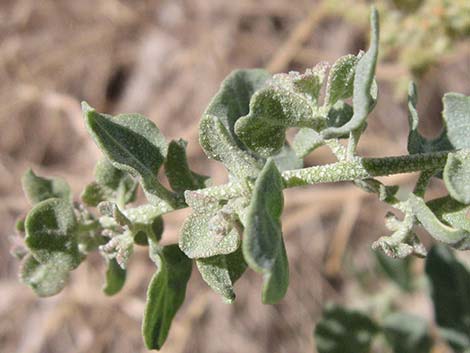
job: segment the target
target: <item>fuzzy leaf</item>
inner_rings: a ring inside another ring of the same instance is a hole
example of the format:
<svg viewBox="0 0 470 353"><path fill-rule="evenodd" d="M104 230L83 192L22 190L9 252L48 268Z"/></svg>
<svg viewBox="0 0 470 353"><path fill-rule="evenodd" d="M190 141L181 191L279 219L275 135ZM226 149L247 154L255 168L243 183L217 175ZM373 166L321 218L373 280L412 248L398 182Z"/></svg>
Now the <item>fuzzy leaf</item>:
<svg viewBox="0 0 470 353"><path fill-rule="evenodd" d="M409 200L414 214L422 225L429 233L432 236L436 239L456 249L462 250L466 250L470 249L470 232L464 229L455 228L443 223L426 204L423 199L412 194L411 193Z"/></svg>
<svg viewBox="0 0 470 353"><path fill-rule="evenodd" d="M25 223L26 237L24 241L37 261L43 264L54 264L65 270L71 270L77 267L80 263L82 258L79 252L76 237L77 223L72 206L69 202L62 199L53 198L41 202L35 205L27 216Z"/></svg>
<svg viewBox="0 0 470 353"><path fill-rule="evenodd" d="M58 178L49 179L38 176L30 169L22 176L22 184L24 192L29 200L33 205L50 198L60 198L71 202L72 200L71 192L69 187L65 180Z"/></svg>
<svg viewBox="0 0 470 353"><path fill-rule="evenodd" d="M250 102L250 110L249 114L237 120L235 127L235 132L240 139L249 149L266 158L278 154L284 145L286 137L286 130L291 127L307 127L317 130L324 126L325 119L316 104L318 93L325 74L326 66L321 65L301 75L294 72L287 74L276 74L266 87L261 89L254 94Z"/></svg>
<svg viewBox="0 0 470 353"><path fill-rule="evenodd" d="M234 132L234 126L236 121L242 116L248 114L250 101L253 94L264 86L270 75L267 71L258 69L251 69L247 70L237 70L232 72L223 82L219 90L212 100L201 119L200 126L199 141L207 156L223 163L230 173L240 178L249 177L256 177L262 165L256 157L247 153L246 148Z"/></svg>
<svg viewBox="0 0 470 353"><path fill-rule="evenodd" d="M460 151L449 153L444 170L444 181L451 197L463 204L470 204L470 184L469 180L470 174L470 150L460 150Z"/></svg>
<svg viewBox="0 0 470 353"><path fill-rule="evenodd" d="M410 129L408 139L408 150L410 154L422 153L449 150L454 149L448 139L446 129L436 138L432 140L428 140L420 134L418 130L419 122L419 116L416 108L418 97L416 87L416 85L411 81L408 91L408 113L409 127Z"/></svg>
<svg viewBox="0 0 470 353"><path fill-rule="evenodd" d="M192 262L181 251L177 245L169 245L160 250L156 258L158 267L149 285L147 292L147 301L145 309L142 328L145 344L148 349L160 349L166 340L173 318L184 301L187 283L190 277L192 268Z"/></svg>
<svg viewBox="0 0 470 353"><path fill-rule="evenodd" d="M106 158L98 162L95 168L95 177L96 181L88 184L81 196L81 198L85 204L95 207L101 202L106 201L116 202L122 206L135 200L138 183L127 173L114 167Z"/></svg>
<svg viewBox="0 0 470 353"><path fill-rule="evenodd" d="M371 343L376 333L378 333L378 327L369 317L357 311L348 309L335 305L330 304L326 306L323 312L322 318L315 328L314 334L317 349L319 353L368 353L370 349Z"/></svg>
<svg viewBox="0 0 470 353"><path fill-rule="evenodd" d="M282 213L283 203L283 193L282 195L283 183L282 178L273 161L269 159L256 181L247 216L246 226L244 234L243 249L243 255L249 266L256 271L264 274L264 281L262 297L263 303L275 303L283 298L287 290L289 278L287 259L283 242L280 217Z"/></svg>
<svg viewBox="0 0 470 353"><path fill-rule="evenodd" d="M238 280L245 271L247 266L242 254L241 248L240 248L233 253L226 255L220 255L208 258L197 259L196 262L198 269L203 279L214 291L222 296L226 302L231 303L235 300L235 293L232 285Z"/></svg>
<svg viewBox="0 0 470 353"><path fill-rule="evenodd" d="M199 141L207 156L212 159L222 162L230 173L238 178L243 179L247 177L251 178L255 178L258 174L263 163L245 151L239 148L221 121L216 116L206 115L201 119L199 128L200 130Z"/></svg>
<svg viewBox="0 0 470 353"><path fill-rule="evenodd" d="M404 313L400 313L396 312L389 315L385 318L382 326L387 340L393 348L394 353L430 353L433 343L426 321L419 317Z"/></svg>
<svg viewBox="0 0 470 353"><path fill-rule="evenodd" d="M379 22L377 10L374 8L371 12L371 24L370 47L368 51L361 57L357 63L354 76L353 93L353 101L354 113L351 119L345 124L340 127L330 127L322 131L323 138L331 138L343 136L352 131L359 129L365 122L368 115L374 106L376 98L376 85L374 80L375 70L378 55L379 37Z"/></svg>
<svg viewBox="0 0 470 353"><path fill-rule="evenodd" d="M348 98L353 95L353 91L355 71L357 62L359 58L354 55L347 55L338 59L333 65L330 70L326 90L325 101L325 105L332 106L339 100Z"/></svg>
<svg viewBox="0 0 470 353"><path fill-rule="evenodd" d="M168 152L165 164L165 172L169 182L173 190L179 192L183 192L186 190L192 190L204 188L209 177L192 172L189 167L186 155L186 150L187 142L181 139L175 141L171 141L168 147Z"/></svg>
<svg viewBox="0 0 470 353"><path fill-rule="evenodd" d="M434 305L435 318L441 332L441 336L445 337L456 353L460 353L464 352L466 348L470 347L470 304L468 300L470 297L470 272L464 265L457 261L451 250L441 245L436 245L430 250L426 263L426 273L430 281L431 287L431 294Z"/></svg>
<svg viewBox="0 0 470 353"><path fill-rule="evenodd" d="M470 207L460 203L454 199L449 196L448 196L432 200L426 203L428 206L441 221L442 222L449 225L454 228L458 229L462 229L470 233L470 219L468 216L470 211Z"/></svg>
<svg viewBox="0 0 470 353"><path fill-rule="evenodd" d="M108 265L106 273L106 281L104 286L103 291L106 295L111 296L117 293L121 290L125 283L126 277L126 270L121 268L121 267L114 258L108 261Z"/></svg>
<svg viewBox="0 0 470 353"><path fill-rule="evenodd" d="M179 244L182 251L190 258L207 258L219 255L224 255L232 253L240 246L240 237L236 229L233 228L227 231L223 229L220 233L218 230L219 224L219 209L200 210L196 210L186 219L181 229Z"/></svg>
<svg viewBox="0 0 470 353"><path fill-rule="evenodd" d="M174 195L160 184L157 178L158 170L163 163L167 152L167 144L161 132L152 121L139 114L122 114L114 117L98 113L84 102L83 109L88 130L95 142L115 168L128 172L132 175L140 177L143 188L149 201L156 206L166 205L169 209L174 201Z"/></svg>
<svg viewBox="0 0 470 353"><path fill-rule="evenodd" d="M41 297L48 297L59 293L65 286L67 282L69 274L69 271L65 268L53 261L45 263L40 263L29 253L23 261L20 270L20 277L21 281L33 289L36 294Z"/></svg>
<svg viewBox="0 0 470 353"><path fill-rule="evenodd" d="M468 137L470 133L470 97L456 93L446 93L443 98L443 107L444 105L443 115L447 129L447 135L450 142L454 147L456 149L470 149L470 140Z"/></svg>

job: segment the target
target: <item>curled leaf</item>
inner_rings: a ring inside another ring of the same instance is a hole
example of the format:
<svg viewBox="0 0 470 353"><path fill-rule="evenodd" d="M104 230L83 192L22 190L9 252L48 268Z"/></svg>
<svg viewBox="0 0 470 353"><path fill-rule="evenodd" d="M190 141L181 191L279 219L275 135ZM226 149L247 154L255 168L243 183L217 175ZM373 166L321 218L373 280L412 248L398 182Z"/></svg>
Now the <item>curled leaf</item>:
<svg viewBox="0 0 470 353"><path fill-rule="evenodd" d="M247 266L242 254L241 247L236 251L227 255L222 255L206 258L197 259L196 262L198 269L203 279L215 292L219 294L229 303L233 302L235 298L235 293L233 287L234 283L239 279L246 269Z"/></svg>
<svg viewBox="0 0 470 353"><path fill-rule="evenodd" d="M48 297L59 293L66 285L69 275L68 267L62 267L61 263L57 263L53 260L45 263L40 263L29 253L23 260L20 270L20 277L21 281L33 289L36 294L41 297Z"/></svg>
<svg viewBox="0 0 470 353"><path fill-rule="evenodd" d="M426 204L423 199L412 194L411 193L409 200L413 211L416 217L422 225L429 233L432 236L436 239L454 248L461 250L466 250L470 249L470 232L464 229L458 229L443 223L432 211Z"/></svg>
<svg viewBox="0 0 470 353"><path fill-rule="evenodd" d="M38 176L30 169L22 176L22 184L24 192L29 200L33 205L50 198L60 198L71 202L72 198L70 188L65 180L58 178L49 179Z"/></svg>
<svg viewBox="0 0 470 353"><path fill-rule="evenodd" d="M181 251L177 245L169 245L159 250L155 258L158 262L156 271L149 285L147 292L147 300L144 315L142 328L145 344L148 349L160 349L163 345L167 337L173 319L183 302L185 297L187 283L190 277L192 268L192 263Z"/></svg>
<svg viewBox="0 0 470 353"><path fill-rule="evenodd" d="M370 47L366 53L361 57L357 63L354 76L353 93L353 101L354 113L351 119L345 124L339 127L329 127L321 132L324 138L332 138L342 136L360 128L365 122L368 115L374 106L376 98L376 92L377 88L374 80L375 70L378 55L379 37L379 22L377 10L374 8L371 12L370 23L371 21L371 30Z"/></svg>
<svg viewBox="0 0 470 353"><path fill-rule="evenodd" d="M321 65L301 75L294 72L287 74L276 74L266 87L261 89L254 94L250 102L250 110L249 114L237 120L235 127L235 132L240 139L249 149L265 158L278 154L285 142L285 132L290 127L306 127L318 130L325 125L325 118L316 105L316 101L326 69L326 65Z"/></svg>
<svg viewBox="0 0 470 353"><path fill-rule="evenodd" d="M263 303L275 303L283 298L287 290L289 278L288 264L282 234L280 219L282 213L283 203L283 193L282 195L283 183L282 178L273 161L269 159L256 181L248 212L243 243L243 254L246 261L251 268L258 272L263 273L264 277L264 282L262 296Z"/></svg>
<svg viewBox="0 0 470 353"><path fill-rule="evenodd" d="M250 101L253 94L264 86L270 75L267 71L258 69L250 69L248 70L237 70L231 73L223 82L219 90L210 103L203 116L200 123L199 141L207 156L223 163L230 173L240 178L251 177L256 177L262 165L256 156L252 155L247 151L245 146L234 132L234 126L236 121L242 116L248 114Z"/></svg>
<svg viewBox="0 0 470 353"><path fill-rule="evenodd" d="M181 139L169 143L167 156L165 162L165 173L173 190L179 192L183 192L186 190L192 190L204 188L208 179L208 177L192 172L189 167L186 155L186 150L187 142Z"/></svg>
<svg viewBox="0 0 470 353"><path fill-rule="evenodd" d="M41 202L35 205L26 218L25 225L26 234L25 243L37 261L43 264L53 263L65 270L71 270L75 268L80 264L82 257L79 251L76 237L77 223L72 206L69 202L62 199L53 198Z"/></svg>

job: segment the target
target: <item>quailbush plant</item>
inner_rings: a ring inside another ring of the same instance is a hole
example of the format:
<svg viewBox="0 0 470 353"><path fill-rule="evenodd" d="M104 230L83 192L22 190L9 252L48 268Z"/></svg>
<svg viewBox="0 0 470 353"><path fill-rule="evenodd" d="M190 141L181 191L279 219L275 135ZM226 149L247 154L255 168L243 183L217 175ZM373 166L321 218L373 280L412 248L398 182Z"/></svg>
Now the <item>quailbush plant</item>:
<svg viewBox="0 0 470 353"><path fill-rule="evenodd" d="M379 32L377 11L372 10L370 47L366 52L342 57L331 66L321 63L302 74L295 72L273 75L260 69L237 70L225 79L200 120L199 141L208 157L224 164L229 174L229 182L223 185L211 185L210 178L193 172L189 167L185 152L186 142L182 140L167 141L153 122L138 114L107 115L98 112L86 103L82 104L85 123L92 138L105 156L95 168L96 181L85 187L80 202L73 203L69 186L61 178L47 179L28 171L23 178L23 188L33 207L24 219L17 221L17 231L24 236L25 247L16 247L14 253L21 261L20 278L40 296L51 296L63 290L70 273L92 252L98 250L107 262L104 291L108 296L117 293L125 284L127 263L135 245L148 246L149 256L157 267L149 285L142 329L146 347L158 350L165 341L173 318L182 304L194 261L205 282L228 302L235 300L234 284L249 267L263 276L262 302L268 304L279 302L287 291L289 280L288 260L282 234L283 189L320 183L350 181L368 192L376 193L380 199L404 214L403 220L390 213L385 223L393 234L379 238L372 246L393 257L426 256L426 250L414 232L415 227L422 226L437 240L459 250L470 249L470 223L468 217L470 201L470 97L450 92L443 97L445 129L437 139L427 140L419 134L415 85L410 86L408 107L410 128L408 155L378 158L364 158L356 155L356 146L367 125L367 118L376 104L379 90L373 76L377 60ZM162 214L190 206L193 211L182 226L178 244L164 246L159 243L163 232ZM398 186L384 185L374 177L410 172L421 172L415 188L405 200L397 197ZM339 161L332 164L303 168L303 158L321 145L329 147ZM425 189L432 177L443 178L450 195L429 201L424 200ZM131 205L140 185L149 203L136 206ZM286 129L299 128L291 145L286 141ZM164 186L156 175L163 167L171 189Z"/></svg>

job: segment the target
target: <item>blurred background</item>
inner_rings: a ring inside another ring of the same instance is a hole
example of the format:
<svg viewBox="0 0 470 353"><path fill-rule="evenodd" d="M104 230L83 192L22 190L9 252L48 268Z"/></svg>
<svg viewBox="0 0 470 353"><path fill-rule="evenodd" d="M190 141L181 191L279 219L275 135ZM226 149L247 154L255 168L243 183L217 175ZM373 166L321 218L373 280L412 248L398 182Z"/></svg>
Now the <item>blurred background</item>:
<svg viewBox="0 0 470 353"><path fill-rule="evenodd" d="M110 299L101 292L105 264L97 254L72 273L70 285L56 297L39 299L17 279L18 263L9 253L15 220L26 213L29 206L21 191L20 177L30 166L40 175L62 176L70 182L77 199L83 187L92 180L94 164L101 156L84 129L79 103L84 99L99 111L109 113L140 112L152 119L169 139L179 137L187 139L190 163L195 171L212 176L217 184L227 180L221 164L207 160L198 144L198 120L223 78L234 68L264 67L273 72L304 70L323 60L332 62L340 56L367 48L369 3L364 1L252 0L225 1L221 0L0 0L0 351L5 353L126 352L145 352L140 332L146 287L155 268L143 247L137 249L129 265L128 280L122 292ZM387 232L382 222L388 208L370 195L347 183L287 190L283 224L292 280L286 297L279 305L267 306L260 303L261 277L249 270L236 285L237 299L233 305L224 304L202 281L197 271L193 271L185 303L177 316L162 352L226 353L233 352L314 352L313 330L325 303L331 301L376 312L383 301L432 320L432 307L424 290L404 294L385 280L369 247L374 240ZM442 95L449 90L470 95L470 2L463 0L445 1L383 0L376 2L381 14L381 58L377 73L380 98L358 150L365 157L405 154L408 128L406 113L406 88L410 78L418 82L422 134L435 137L441 127ZM189 211L184 210L165 216L164 242L177 242L179 227ZM319 149L306 159L306 166L334 161L327 149ZM416 175L400 175L382 179L388 184L399 183L409 190ZM415 260L411 269L418 277L422 272L423 260ZM443 193L438 181L431 184L430 197ZM447 353L446 347L437 345L436 352ZM384 352L379 344L374 352ZM431 244L424 234L425 245Z"/></svg>

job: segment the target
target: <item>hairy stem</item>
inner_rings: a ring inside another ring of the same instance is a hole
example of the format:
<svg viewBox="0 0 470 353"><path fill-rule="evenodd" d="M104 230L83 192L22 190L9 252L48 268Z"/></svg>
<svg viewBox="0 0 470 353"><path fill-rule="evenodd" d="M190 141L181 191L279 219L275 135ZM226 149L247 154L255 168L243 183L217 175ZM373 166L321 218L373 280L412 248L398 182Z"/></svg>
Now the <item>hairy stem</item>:
<svg viewBox="0 0 470 353"><path fill-rule="evenodd" d="M364 158L356 157L352 160L348 161L340 161L335 163L301 169L285 171L281 174L284 181L285 188L323 183L346 181L351 181L395 174L442 169L444 166L449 152L433 152L429 153L377 158ZM244 185L233 182L226 184L196 191L202 195L213 197L219 199L228 199L241 196L246 188Z"/></svg>

